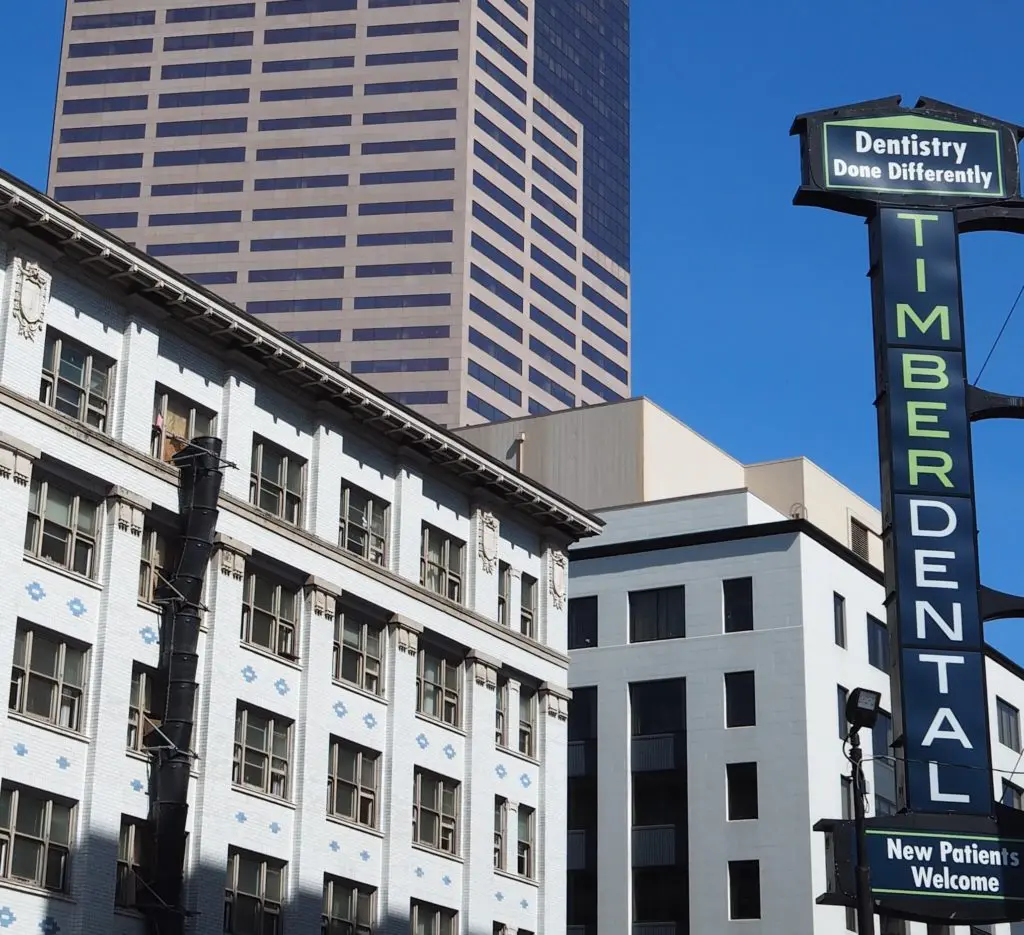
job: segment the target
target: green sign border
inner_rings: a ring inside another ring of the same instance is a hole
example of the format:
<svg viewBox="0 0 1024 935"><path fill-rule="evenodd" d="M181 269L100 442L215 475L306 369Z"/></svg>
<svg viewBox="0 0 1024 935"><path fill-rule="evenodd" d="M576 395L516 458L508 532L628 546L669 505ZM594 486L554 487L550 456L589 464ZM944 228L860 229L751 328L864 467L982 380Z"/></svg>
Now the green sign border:
<svg viewBox="0 0 1024 935"><path fill-rule="evenodd" d="M894 115L871 118L860 118L822 122L822 156L825 188L829 190L872 192L908 195L921 194L934 196L971 197L1005 199L1005 181L1002 160L1002 150L999 130L914 115ZM880 129L934 130L988 134L994 137L999 191L991 194L972 191L944 191L933 189L898 189L882 187L834 184L830 177L828 151L828 129L833 126L849 126L872 127Z"/></svg>

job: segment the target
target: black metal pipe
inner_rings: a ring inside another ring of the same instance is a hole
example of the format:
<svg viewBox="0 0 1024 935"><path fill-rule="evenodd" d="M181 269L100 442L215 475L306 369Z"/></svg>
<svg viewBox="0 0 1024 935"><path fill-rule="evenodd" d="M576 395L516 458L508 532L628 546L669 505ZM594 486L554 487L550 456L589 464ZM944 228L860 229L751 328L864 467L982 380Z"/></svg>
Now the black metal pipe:
<svg viewBox="0 0 1024 935"><path fill-rule="evenodd" d="M856 838L856 883L857 925L859 935L874 935L873 907L867 849L864 800L866 789L862 764L863 755L858 730L853 728L850 733L850 760L852 767L853 807Z"/></svg>

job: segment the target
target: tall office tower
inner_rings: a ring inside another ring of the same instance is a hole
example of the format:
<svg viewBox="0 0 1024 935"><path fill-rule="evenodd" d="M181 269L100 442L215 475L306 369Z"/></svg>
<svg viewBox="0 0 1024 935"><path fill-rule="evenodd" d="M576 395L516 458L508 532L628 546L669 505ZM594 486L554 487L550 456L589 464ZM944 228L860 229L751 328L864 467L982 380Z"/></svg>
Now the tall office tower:
<svg viewBox="0 0 1024 935"><path fill-rule="evenodd" d="M68 0L50 170L49 194L382 390L445 425L479 422L616 399L629 395L629 93L628 0L264 0L199 4L202 0Z"/></svg>

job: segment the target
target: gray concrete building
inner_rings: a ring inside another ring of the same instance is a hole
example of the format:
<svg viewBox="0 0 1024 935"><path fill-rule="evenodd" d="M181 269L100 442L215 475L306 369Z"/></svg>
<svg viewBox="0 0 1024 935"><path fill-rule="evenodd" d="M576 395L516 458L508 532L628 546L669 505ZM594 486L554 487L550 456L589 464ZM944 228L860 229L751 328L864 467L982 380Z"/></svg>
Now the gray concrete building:
<svg viewBox="0 0 1024 935"><path fill-rule="evenodd" d="M48 194L380 389L444 425L489 421L627 397L630 385L628 0L266 0L199 4L199 0L67 0Z"/></svg>

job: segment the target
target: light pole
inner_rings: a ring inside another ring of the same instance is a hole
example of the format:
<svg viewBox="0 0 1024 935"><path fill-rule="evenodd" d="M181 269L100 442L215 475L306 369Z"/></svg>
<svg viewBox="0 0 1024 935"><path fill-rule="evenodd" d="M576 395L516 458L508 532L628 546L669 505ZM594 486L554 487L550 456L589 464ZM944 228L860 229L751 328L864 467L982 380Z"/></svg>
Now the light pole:
<svg viewBox="0 0 1024 935"><path fill-rule="evenodd" d="M850 726L848 737L850 744L849 758L852 770L851 776L854 799L853 805L856 840L856 894L858 935L874 935L873 908L867 852L864 798L866 793L862 762L863 756L859 734L862 728L871 729L877 720L881 696L879 692L856 687L849 695L845 711L845 717Z"/></svg>

